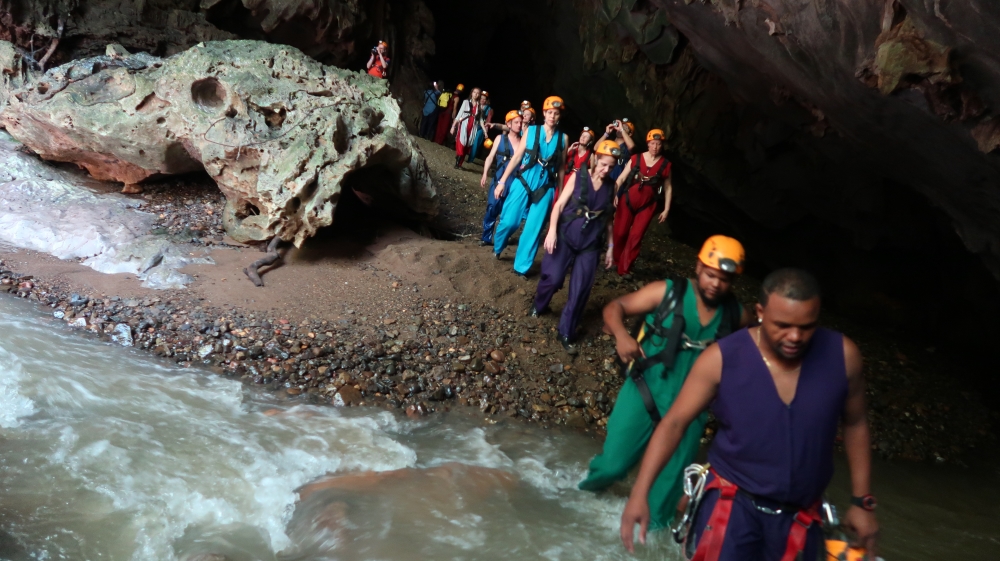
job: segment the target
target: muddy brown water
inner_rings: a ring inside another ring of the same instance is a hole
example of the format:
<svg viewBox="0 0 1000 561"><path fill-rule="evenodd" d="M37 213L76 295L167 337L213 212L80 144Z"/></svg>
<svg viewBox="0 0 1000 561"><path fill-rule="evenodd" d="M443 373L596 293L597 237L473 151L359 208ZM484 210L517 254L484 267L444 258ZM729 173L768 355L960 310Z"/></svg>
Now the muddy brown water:
<svg viewBox="0 0 1000 561"><path fill-rule="evenodd" d="M323 559L362 560L629 559L617 540L617 522L625 499L611 494L594 495L574 489L599 443L587 435L514 422L491 425L471 414L451 413L413 420L382 410L317 407L285 402L222 377L160 362L140 352L97 341L67 330L25 302L4 298L0 306L0 559L130 560L198 559L263 560ZM1000 474L994 462L971 467L877 463L874 480L882 505L883 555L887 560L992 559L1000 552ZM637 554L638 559L678 559L676 547L662 536ZM845 469L841 462L830 496L844 503Z"/></svg>

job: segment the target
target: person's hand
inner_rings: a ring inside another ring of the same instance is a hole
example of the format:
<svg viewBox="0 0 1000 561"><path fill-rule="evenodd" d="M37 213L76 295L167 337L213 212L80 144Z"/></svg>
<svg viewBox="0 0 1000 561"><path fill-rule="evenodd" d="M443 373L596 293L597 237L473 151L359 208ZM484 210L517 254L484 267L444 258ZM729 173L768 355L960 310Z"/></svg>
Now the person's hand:
<svg viewBox="0 0 1000 561"><path fill-rule="evenodd" d="M631 497L627 503L621 518L620 536L624 546L630 553L634 553L634 530L636 523L640 526L638 538L640 543L645 544L648 525L650 518L648 502L644 497L642 498Z"/></svg>
<svg viewBox="0 0 1000 561"><path fill-rule="evenodd" d="M487 175L485 171L484 170L484 174L483 174L480 182L481 188L486 189L487 187Z"/></svg>
<svg viewBox="0 0 1000 561"><path fill-rule="evenodd" d="M552 254L555 250L557 241L557 236L555 231L550 230L547 234L543 244L545 249L548 254Z"/></svg>
<svg viewBox="0 0 1000 561"><path fill-rule="evenodd" d="M609 136L613 134L615 130L615 124L614 123L607 125L607 126L605 130L605 136Z"/></svg>
<svg viewBox="0 0 1000 561"><path fill-rule="evenodd" d="M578 141L573 143L568 147L567 151L571 151L576 149L578 148L580 143Z"/></svg>
<svg viewBox="0 0 1000 561"><path fill-rule="evenodd" d="M668 214L668 210L666 209L658 215L658 222L661 224L665 222L667 218Z"/></svg>
<svg viewBox="0 0 1000 561"><path fill-rule="evenodd" d="M608 247L605 258L605 265L606 269L610 270L614 266L613 249L612 247Z"/></svg>
<svg viewBox="0 0 1000 561"><path fill-rule="evenodd" d="M878 533L878 524L874 513L857 506L852 505L843 518L843 526L855 534L857 542L856 546L863 547L866 551L866 559L874 561L876 558L876 540Z"/></svg>
<svg viewBox="0 0 1000 561"><path fill-rule="evenodd" d="M501 197L503 193L503 189L504 187L503 182L498 182L498 183L494 191L494 195L495 199L499 200Z"/></svg>
<svg viewBox="0 0 1000 561"><path fill-rule="evenodd" d="M628 337L624 337L616 341L616 350L622 362L627 365L633 361L645 357L643 350L637 341L633 337L629 336Z"/></svg>
<svg viewBox="0 0 1000 561"><path fill-rule="evenodd" d="M616 195L614 198L613 202L613 206L616 208L617 208L619 201L619 197Z"/></svg>

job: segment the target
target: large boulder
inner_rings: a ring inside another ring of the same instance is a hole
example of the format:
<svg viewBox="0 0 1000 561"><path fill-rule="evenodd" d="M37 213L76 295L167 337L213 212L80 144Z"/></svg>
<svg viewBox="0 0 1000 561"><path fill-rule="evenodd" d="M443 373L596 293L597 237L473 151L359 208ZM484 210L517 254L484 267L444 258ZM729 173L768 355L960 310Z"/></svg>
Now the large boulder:
<svg viewBox="0 0 1000 561"><path fill-rule="evenodd" d="M227 198L225 222L229 234L239 241L263 240L275 235L299 245L322 227L330 225L343 188L353 189L364 200L384 204L414 217L428 217L436 211L436 196L422 156L400 120L399 108L382 80L318 63L294 48L253 41L206 42L166 59L109 48L109 55L81 60L49 70L39 81L13 91L0 122L13 136L45 159L75 163L85 168L97 179L125 182L127 188L157 175L206 170Z"/></svg>

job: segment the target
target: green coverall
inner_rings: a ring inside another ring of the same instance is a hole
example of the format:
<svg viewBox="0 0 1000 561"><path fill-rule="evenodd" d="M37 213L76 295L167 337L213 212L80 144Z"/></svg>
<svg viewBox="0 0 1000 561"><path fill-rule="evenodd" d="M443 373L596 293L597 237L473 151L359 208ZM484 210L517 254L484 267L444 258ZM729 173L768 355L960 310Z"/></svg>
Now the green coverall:
<svg viewBox="0 0 1000 561"><path fill-rule="evenodd" d="M622 386L607 425L607 434L602 454L597 455L590 463L588 477L579 484L581 490L599 491L624 478L630 469L640 461L655 428L633 381L629 377ZM684 434L676 451L656 480L649 493L650 530L668 528L675 515L677 504L683 493L682 471L695 460L707 420L707 411L693 421ZM666 372L662 364L653 365L646 370L645 378L661 416L665 414L677 397L690 369L702 351L696 349L678 349L673 368ZM723 306L719 307L708 325L701 326L693 281L689 280L683 303L686 335L695 342L714 339L723 314ZM649 334L640 344L646 356L654 355L665 347L664 338ZM663 323L663 328L669 328L674 320L672 314ZM654 314L650 313L644 320L650 323L654 322ZM673 281L667 280L667 294Z"/></svg>

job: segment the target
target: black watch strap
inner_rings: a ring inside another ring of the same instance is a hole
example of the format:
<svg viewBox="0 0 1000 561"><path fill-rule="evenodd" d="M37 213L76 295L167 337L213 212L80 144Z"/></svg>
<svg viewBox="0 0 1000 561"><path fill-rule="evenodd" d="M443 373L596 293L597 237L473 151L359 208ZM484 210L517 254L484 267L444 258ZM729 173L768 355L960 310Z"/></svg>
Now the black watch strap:
<svg viewBox="0 0 1000 561"><path fill-rule="evenodd" d="M852 505L857 506L868 511L874 511L877 506L877 502L874 496L870 494L859 497L852 495L850 501Z"/></svg>

